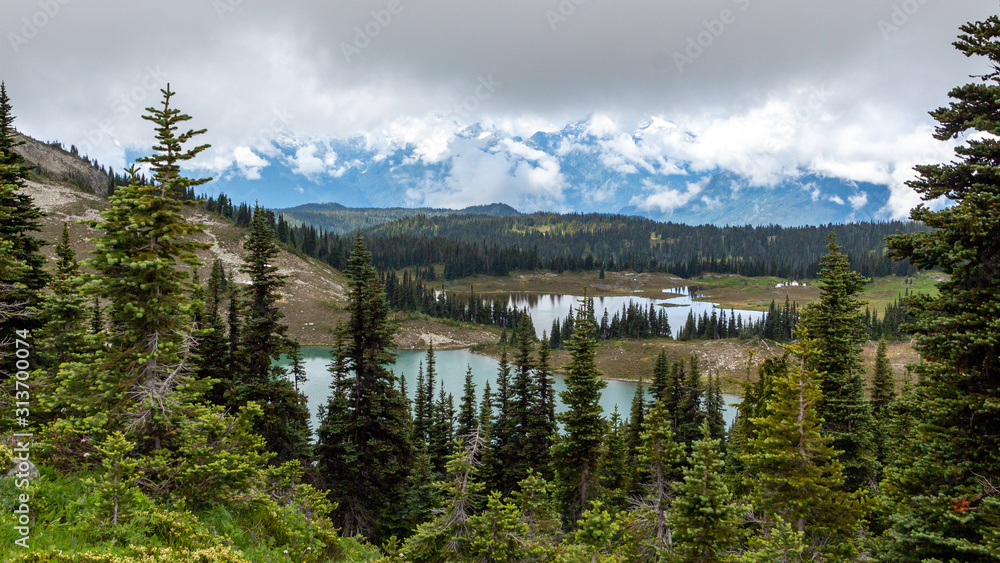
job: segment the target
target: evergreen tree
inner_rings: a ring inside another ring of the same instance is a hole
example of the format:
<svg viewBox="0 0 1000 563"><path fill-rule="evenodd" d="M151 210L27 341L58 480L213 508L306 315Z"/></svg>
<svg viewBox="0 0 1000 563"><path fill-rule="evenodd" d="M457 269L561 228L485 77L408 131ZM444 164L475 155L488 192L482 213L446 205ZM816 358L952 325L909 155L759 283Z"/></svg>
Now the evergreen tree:
<svg viewBox="0 0 1000 563"><path fill-rule="evenodd" d="M817 414L823 420L824 435L832 439L832 447L839 452L844 468L844 489L853 491L871 484L877 472L872 416L865 394L860 345L865 339L861 301L856 297L863 289L868 280L851 269L847 256L843 253L830 233L829 252L822 261L823 267L820 273L821 293L819 301L805 308L803 312L803 322L818 347L817 353L809 357L809 368L822 375L822 397L817 406Z"/></svg>
<svg viewBox="0 0 1000 563"><path fill-rule="evenodd" d="M410 439L411 430L405 401L395 384L394 378L386 366L395 360L390 351L394 329L389 320L385 293L360 236L357 235L349 263L350 291L347 309L350 316L345 327L343 358L345 408L328 409L317 439L318 470L330 489L330 498L338 503L336 513L345 534L359 533L376 539L389 532L384 526L392 520L402 496L408 470L413 460L413 449Z"/></svg>
<svg viewBox="0 0 1000 563"><path fill-rule="evenodd" d="M964 137L965 143L956 149L957 160L946 164L916 166L919 177L908 184L928 202L944 196L953 204L936 212L923 204L912 211L910 217L932 228L922 234L889 236L887 243L891 255L924 269L940 268L949 278L938 284L938 295L919 295L909 298L909 311L915 319L911 326L923 361L917 371L920 380L914 392L919 419L886 472L885 489L899 502L886 558L895 561L995 561L1000 548L1000 503L996 491L1000 480L1000 332L1000 286L996 256L1000 250L1000 239L996 235L1000 182L993 135L999 120L991 102L1000 90L1000 18L992 16L983 21L964 25L955 47L967 57L983 57L989 72L974 82L951 90L952 103L931 113L939 123L934 136L941 141Z"/></svg>
<svg viewBox="0 0 1000 563"><path fill-rule="evenodd" d="M44 243L30 233L41 231L39 220L43 215L29 195L20 191L32 167L26 165L23 157L13 150L23 143L13 125L15 118L4 83L0 81L0 185L5 186L0 192L0 207L5 210L3 220L0 224L0 240L5 241L11 262L19 264L17 277L5 276L0 281L5 289L0 296L0 311L17 310L27 314L0 314L0 334L11 335L15 330L40 328L42 321L36 310L41 301L41 291L49 281L50 275L44 269L45 257L39 252ZM0 369L6 372L12 372L7 365L1 365ZM3 342L10 341L8 335ZM8 363L5 356L2 362Z"/></svg>
<svg viewBox="0 0 1000 563"><path fill-rule="evenodd" d="M671 483L677 476L677 468L684 454L683 447L677 443L671 428L670 415L663 400L655 400L645 418L641 439L642 440L639 458L649 476L646 493L639 507L641 514L653 531L653 537L648 549L655 555L664 554L673 550L672 531L666 517L672 492Z"/></svg>
<svg viewBox="0 0 1000 563"><path fill-rule="evenodd" d="M176 426L194 415L193 404L207 390L193 377L194 315L201 304L189 299L194 290L189 275L178 267L181 262L195 267L199 264L195 251L208 245L194 241L191 236L204 230L201 224L188 222L181 211L182 203L174 196L204 181L188 179L179 173L179 163L189 160L207 147L184 148L185 144L202 130L176 135L177 126L190 118L169 105L173 94L167 86L161 108L148 108L149 114L142 117L157 124L157 146L145 161L154 164L154 182L140 185L132 168L130 185L120 187L110 199L111 207L102 213L103 221L91 221L91 226L103 231L88 263L99 275L89 286L97 296L109 302L110 320L113 329L110 341L93 363L66 365L60 373L60 388L54 391L72 405L64 410L65 422L76 421L86 432L125 427L139 435L137 441L141 451L164 448L164 440L177 435Z"/></svg>
<svg viewBox="0 0 1000 563"><path fill-rule="evenodd" d="M83 283L75 253L71 245L68 225L64 222L60 241L55 250L57 256L56 271L51 285L52 295L41 304L41 317L44 323L38 335L38 349L39 359L48 369L49 373L55 374L61 364L66 362L83 361L96 351L93 338L88 335L88 300L83 293Z"/></svg>
<svg viewBox="0 0 1000 563"><path fill-rule="evenodd" d="M496 480L488 485L489 490L509 494L513 489L516 482L512 479L515 460L522 452L514 452L512 444L517 427L514 412L514 402L511 391L511 372L507 357L506 348L501 351L497 377L497 389L494 400L497 413L491 429L492 447L492 453L494 457L494 465L492 469L492 475Z"/></svg>
<svg viewBox="0 0 1000 563"><path fill-rule="evenodd" d="M232 374L229 368L228 344L225 335L225 329L221 309L225 294L226 279L221 260L216 259L213 263L207 286L203 317L204 328L199 347L200 364L198 370L199 378L212 381L213 385L207 396L209 402L218 405L225 405L225 391L231 386Z"/></svg>
<svg viewBox="0 0 1000 563"><path fill-rule="evenodd" d="M265 439L268 450L277 454L273 460L278 464L293 460L306 460L309 456L309 413L305 396L297 391L293 382L289 381L286 369L277 363L283 353L293 348L287 335L287 326L281 322L282 316L277 304L286 276L280 273L274 263L279 251L266 214L262 208L255 207L250 229L243 246L247 251L241 271L251 279L246 289L245 323L241 335L239 354L243 364L242 371L229 392L228 403L235 407L241 407L252 401L261 406L265 415L259 419L254 429Z"/></svg>
<svg viewBox="0 0 1000 563"><path fill-rule="evenodd" d="M673 529L676 551L681 561L702 562L727 561L727 553L736 543L738 527L742 509L733 502L733 498L723 480L724 464L720 447L721 441L712 437L708 420L703 425L703 438L695 443L681 482L675 488L675 497L669 521Z"/></svg>
<svg viewBox="0 0 1000 563"><path fill-rule="evenodd" d="M881 339L878 344L872 381L871 411L876 420L880 422L885 419L889 406L895 398L895 386L893 374L887 353L887 345L885 340Z"/></svg>
<svg viewBox="0 0 1000 563"><path fill-rule="evenodd" d="M537 420L534 415L537 409L538 395L532 372L534 365L532 358L534 334L529 331L528 323L522 321L517 328L517 349L513 364L514 368L512 386L512 412L515 426L509 443L508 470L508 479L515 483L520 481L527 476L529 469L536 466L529 445L531 435L535 433L532 426Z"/></svg>
<svg viewBox="0 0 1000 563"><path fill-rule="evenodd" d="M554 445L552 454L557 484L563 505L570 521L575 521L583 511L589 501L597 497L596 485L604 450L602 442L606 427L599 401L606 382L602 380L595 361L597 345L594 326L590 320L593 304L585 293L577 312L573 332L568 345L572 360L565 366L567 390L559 394L567 410L557 415L557 420L562 423L565 434Z"/></svg>
<svg viewBox="0 0 1000 563"><path fill-rule="evenodd" d="M765 416L753 419L754 435L749 442L743 461L754 480L752 491L753 506L774 522L778 517L793 524L798 532L804 532L812 551L825 557L848 557L855 553L854 540L862 511L854 495L843 492L842 467L829 439L822 435L816 407L822 396L816 371L808 368L810 355L816 353L813 341L803 332L798 343L788 348L800 358L798 364L792 367L786 377L776 377L771 381L772 393L767 403Z"/></svg>
<svg viewBox="0 0 1000 563"><path fill-rule="evenodd" d="M471 365L467 365L467 370L464 381L463 388L463 395L461 399L461 405L459 410L458 419L457 435L463 438L468 435L478 427L478 417L475 390L476 387L473 381L473 376Z"/></svg>

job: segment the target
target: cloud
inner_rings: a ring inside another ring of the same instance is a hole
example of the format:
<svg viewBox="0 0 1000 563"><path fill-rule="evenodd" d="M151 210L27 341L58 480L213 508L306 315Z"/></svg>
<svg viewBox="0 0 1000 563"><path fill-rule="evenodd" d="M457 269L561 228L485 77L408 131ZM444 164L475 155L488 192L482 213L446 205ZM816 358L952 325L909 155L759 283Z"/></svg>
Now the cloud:
<svg viewBox="0 0 1000 563"><path fill-rule="evenodd" d="M860 192L848 197L848 200L853 210L857 211L866 206L869 200L868 194L864 192Z"/></svg>
<svg viewBox="0 0 1000 563"><path fill-rule="evenodd" d="M644 182L644 190L654 192L646 197L634 196L630 203L644 210L656 210L666 213L687 205L701 193L709 180L707 179L697 182L689 182L684 190L680 190L655 184L648 181Z"/></svg>
<svg viewBox="0 0 1000 563"><path fill-rule="evenodd" d="M323 173L326 171L326 164L323 159L316 156L317 147L311 144L297 149L294 156L288 157L288 164L294 173L309 177L314 177Z"/></svg>
<svg viewBox="0 0 1000 563"><path fill-rule="evenodd" d="M245 178L249 180L257 180L261 178L261 169L269 165L269 161L255 154L250 147L241 146L234 149L233 154L236 164Z"/></svg>

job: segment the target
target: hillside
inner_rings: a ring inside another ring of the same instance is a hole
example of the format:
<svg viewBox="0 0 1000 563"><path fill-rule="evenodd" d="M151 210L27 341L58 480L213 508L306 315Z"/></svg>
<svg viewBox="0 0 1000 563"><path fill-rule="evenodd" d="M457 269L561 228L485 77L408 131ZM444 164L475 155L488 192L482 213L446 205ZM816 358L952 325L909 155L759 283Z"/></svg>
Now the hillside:
<svg viewBox="0 0 1000 563"><path fill-rule="evenodd" d="M403 208L399 207L383 208L353 208L334 203L312 203L289 208L275 210L276 213L282 214L291 225L303 224L315 226L320 229L339 234L351 233L359 229L364 230L389 222L422 215L426 216L475 215L498 217L515 216L521 214L515 209L505 204L497 203L486 205L473 206L458 210L439 208Z"/></svg>
<svg viewBox="0 0 1000 563"><path fill-rule="evenodd" d="M86 192L101 195L107 195L110 181L108 174L95 166L85 158L64 149L61 145L44 143L24 135L18 135L18 140L25 142L13 150L18 153L31 165L35 167L32 172L37 176L50 181L70 184Z"/></svg>
<svg viewBox="0 0 1000 563"><path fill-rule="evenodd" d="M41 238L51 243L42 250L49 258L54 260L54 244L58 239L64 222L69 223L73 245L79 259L86 259L93 246L92 239L98 235L97 231L77 222L97 219L108 206L106 198L80 186L73 178L87 178L96 193L103 194L97 187L108 178L85 160L56 146L25 138L26 144L18 148L36 168L23 189L46 215L42 221ZM288 278L279 303L291 336L303 344L329 345L333 343L331 329L347 314L342 310L346 294L345 275L321 261L283 250L276 261L280 269ZM245 230L232 222L200 209L188 208L189 218L205 224L206 230L198 239L212 246L198 255L204 264L199 270L199 279L207 279L211 264L216 258L221 259L227 272L232 270L238 283L247 283L247 276L239 272ZM459 346L496 341L497 335L472 327L458 327L423 318L401 318L396 340L398 346L405 348L422 347L430 342L439 347Z"/></svg>
<svg viewBox="0 0 1000 563"><path fill-rule="evenodd" d="M341 304L345 297L344 278L339 272L318 261L301 257L283 250L276 262L281 271L289 276L280 304L292 336L304 343L329 343L328 330L335 324ZM108 207L108 202L101 197L86 193L67 185L50 182L37 182L31 181L23 189L47 215L43 220L42 238L50 242L58 239L64 221L69 223L74 248L79 258L86 258L93 245L91 241L99 233L86 225L74 224L78 221L97 219L100 212ZM190 211L190 219L206 223L206 232L197 238L213 246L199 253L204 266L200 268L199 275L202 280L207 279L211 262L217 258L222 260L227 272L233 271L238 282L246 283L248 278L239 271L242 241L244 230L204 211ZM53 259L53 245L44 248L47 255Z"/></svg>

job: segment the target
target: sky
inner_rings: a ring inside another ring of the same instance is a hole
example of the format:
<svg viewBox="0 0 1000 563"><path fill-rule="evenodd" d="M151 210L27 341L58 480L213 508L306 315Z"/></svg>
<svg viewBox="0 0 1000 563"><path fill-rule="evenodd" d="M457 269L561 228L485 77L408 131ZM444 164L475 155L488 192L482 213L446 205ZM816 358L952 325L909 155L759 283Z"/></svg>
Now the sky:
<svg viewBox="0 0 1000 563"><path fill-rule="evenodd" d="M962 24L997 13L996 0L526 0L346 0L165 0L85 2L81 0L0 0L0 79L5 81L21 131L41 140L58 140L118 169L153 143L152 127L139 117L168 81L176 93L175 106L192 116L191 127L209 129L202 139L213 145L192 166L197 172L260 179L262 170L280 160L305 178L319 170L334 175L338 166L311 149L319 139L362 137L369 146L387 150L409 144L427 162L464 156L460 130L476 123L519 137L580 122L609 142L608 159L628 154L613 145L643 127L672 132L642 145L641 159L678 162L691 169L736 171L762 186L805 171L852 181L885 184L891 193L886 215L902 218L920 199L905 186L915 164L948 160L952 144L933 140L931 110L948 103L947 91L988 70L981 60L967 59L951 46ZM303 147L292 160L275 148L284 138ZM543 179L559 172L550 162L526 171ZM773 165L760 168L762 152Z"/></svg>

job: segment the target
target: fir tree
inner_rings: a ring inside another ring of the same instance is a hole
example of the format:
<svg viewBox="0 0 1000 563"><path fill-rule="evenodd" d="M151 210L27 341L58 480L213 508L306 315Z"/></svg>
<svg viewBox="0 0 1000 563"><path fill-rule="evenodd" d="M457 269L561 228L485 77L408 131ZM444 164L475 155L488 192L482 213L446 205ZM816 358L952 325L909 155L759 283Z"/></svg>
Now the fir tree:
<svg viewBox="0 0 1000 563"><path fill-rule="evenodd" d="M909 311L916 320L911 324L923 362L918 368L919 382L914 391L918 420L886 474L885 488L899 503L890 536L890 551L886 558L895 561L995 561L1000 537L1000 503L996 494L1000 476L1000 323L1000 286L996 256L1000 250L1000 239L996 235L1000 189L995 141L991 138L999 120L991 102L1000 90L1000 18L992 16L983 21L965 24L955 46L966 57L982 57L989 72L974 82L951 90L951 104L930 113L939 123L934 136L941 141L962 138L967 141L956 149L957 159L951 163L917 166L918 179L907 183L927 202L944 196L953 204L936 212L923 204L911 212L911 218L931 228L923 233L887 237L890 255L924 269L940 268L949 278L938 284L938 295L915 295L908 300Z"/></svg>
<svg viewBox="0 0 1000 563"><path fill-rule="evenodd" d="M575 521L586 507L588 502L596 497L597 478L600 474L600 465L604 450L602 442L606 427L599 401L606 382L602 380L595 361L597 345L594 326L590 320L593 305L586 292L576 315L573 333L568 345L572 360L565 366L567 390L559 394L567 410L557 415L557 420L562 423L565 434L554 445L552 454L556 478L565 512L571 521Z"/></svg>
<svg viewBox="0 0 1000 563"><path fill-rule="evenodd" d="M473 381L473 376L471 365L467 365L467 370L464 381L463 390L458 417L457 435L463 438L468 435L478 427L478 417L475 390L476 387Z"/></svg>
<svg viewBox="0 0 1000 563"><path fill-rule="evenodd" d="M736 543L738 527L742 509L733 502L733 498L723 480L724 464L720 447L722 441L712 438L708 420L703 425L703 438L695 443L681 482L675 488L675 497L670 516L676 546L675 550L682 561L703 562L727 561L727 553Z"/></svg>
<svg viewBox="0 0 1000 563"><path fill-rule="evenodd" d="M152 156L144 160L155 165L153 183L138 184L133 167L131 183L118 189L110 199L111 207L102 213L103 221L91 221L91 227L104 231L88 264L100 275L89 286L97 296L109 302L110 322L114 328L110 341L93 364L68 365L60 375L62 387L55 392L73 400L65 421L76 420L89 430L126 427L142 436L138 443L141 450L160 449L181 421L194 415L191 407L206 391L192 376L196 326L192 320L201 304L189 299L194 290L188 274L179 268L180 262L196 267L199 263L195 251L208 246L193 240L192 235L204 231L201 224L188 222L181 212L182 203L173 196L200 182L180 175L178 165L205 149L205 145L189 149L182 146L200 132L192 131L176 136L178 125L191 118L170 106L171 92L168 86L160 109L148 108L143 118L157 123L157 143Z"/></svg>
<svg viewBox="0 0 1000 563"><path fill-rule="evenodd" d="M855 554L854 540L862 509L853 495L843 492L842 467L829 439L822 435L816 407L822 396L816 371L808 368L810 355L815 353L814 344L804 331L800 335L800 342L789 348L800 360L784 377L775 377L770 383L773 389L763 417L753 419L754 432L743 459L749 473L754 478L752 499L754 507L773 521L779 517L793 524L798 532L804 532L812 549L826 557L846 557Z"/></svg>
<svg viewBox="0 0 1000 563"><path fill-rule="evenodd" d="M646 493L639 506L642 516L653 530L653 540L649 547L654 555L672 551L673 547L672 531L666 517L672 492L671 483L677 476L677 469L683 457L683 447L677 443L671 428L670 415L663 400L655 400L645 418L641 439L641 446L639 460L644 466L649 479Z"/></svg>
<svg viewBox="0 0 1000 563"><path fill-rule="evenodd" d="M0 192L0 207L5 210L3 220L0 224L0 240L5 241L10 260L18 265L17 276L4 276L0 282L5 284L0 303L0 328L1 334L12 335L14 330L39 328L43 320L38 316L36 308L41 301L41 291L48 282L51 276L44 270L45 258L39 251L45 243L30 233L41 231L39 220L43 215L29 195L20 191L31 168L14 149L23 143L13 125L15 119L4 83L0 82L0 184L5 187ZM26 314L6 314L7 310L17 310ZM8 366L2 365L3 371L9 371Z"/></svg>
<svg viewBox="0 0 1000 563"><path fill-rule="evenodd" d="M346 408L328 409L317 436L318 470L328 485L331 499L339 503L336 514L346 534L358 533L377 539L389 531L384 526L393 520L413 457L406 401L401 395L387 366L395 360L390 351L394 329L389 320L385 293L359 234L357 235L349 262L350 291L347 309L350 316L344 328L343 365Z"/></svg>
<svg viewBox="0 0 1000 563"><path fill-rule="evenodd" d="M292 348L277 302L286 276L280 273L274 263L279 251L266 214L262 208L256 206L244 247L247 251L241 271L251 279L247 289L245 320L239 352L244 367L229 392L228 403L236 408L253 401L260 405L264 412L255 429L266 441L267 449L277 454L274 461L279 464L292 460L306 460L309 456L309 416L306 399L289 379L285 368L277 363L282 354Z"/></svg>
<svg viewBox="0 0 1000 563"><path fill-rule="evenodd" d="M823 421L825 435L832 439L832 447L840 452L840 459L844 466L845 489L853 491L871 484L877 472L872 416L865 394L860 344L865 340L861 302L857 297L869 280L851 269L847 256L842 252L831 232L828 247L830 251L823 259L820 275L821 289L820 300L803 310L803 322L818 347L817 353L810 356L808 368L822 374L822 397L817 407L817 414Z"/></svg>
<svg viewBox="0 0 1000 563"><path fill-rule="evenodd" d="M225 329L221 309L224 298L226 279L221 260L216 259L213 263L207 286L203 317L204 328L199 347L200 364L198 370L199 378L214 382L207 396L209 402L218 405L225 405L225 391L231 386L232 374L229 368L228 344L225 337Z"/></svg>
<svg viewBox="0 0 1000 563"><path fill-rule="evenodd" d="M41 304L41 314L44 324L38 335L38 351L40 361L44 363L51 374L55 374L61 364L67 362L82 361L96 351L93 338L88 336L88 314L87 299L83 292L83 283L75 253L71 245L68 225L64 222L60 241L55 250L57 256L56 271L51 285L52 295Z"/></svg>

